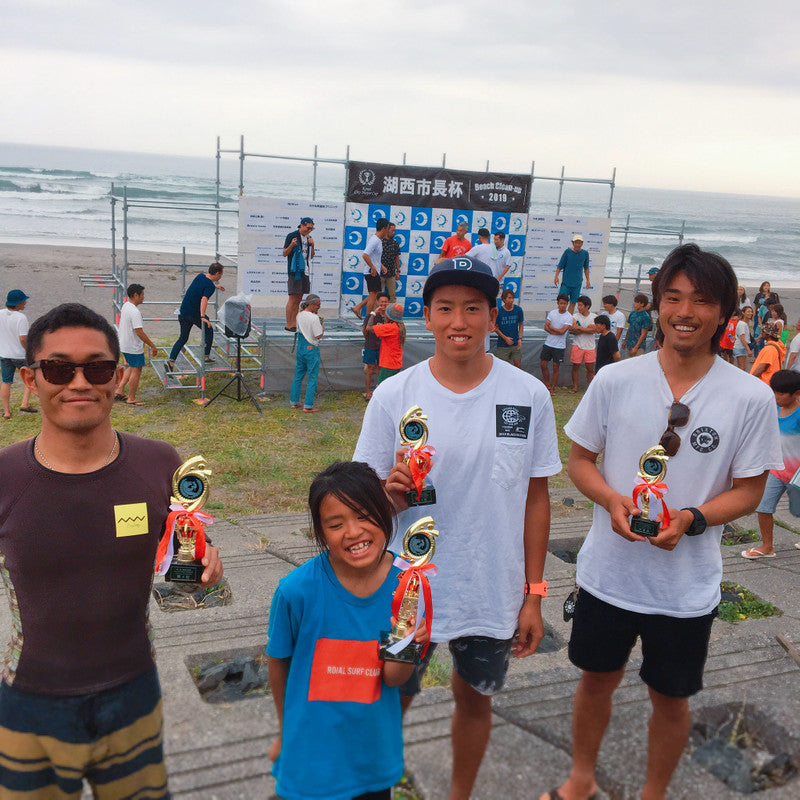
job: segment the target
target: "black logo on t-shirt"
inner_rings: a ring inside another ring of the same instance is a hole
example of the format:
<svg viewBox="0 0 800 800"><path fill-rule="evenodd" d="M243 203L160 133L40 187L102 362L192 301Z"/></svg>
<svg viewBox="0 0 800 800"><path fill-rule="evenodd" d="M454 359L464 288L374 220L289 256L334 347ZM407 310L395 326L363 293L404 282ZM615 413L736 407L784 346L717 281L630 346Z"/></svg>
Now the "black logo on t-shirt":
<svg viewBox="0 0 800 800"><path fill-rule="evenodd" d="M527 439L529 431L531 415L531 406L504 405L496 405L496 436L504 438L514 438Z"/></svg>
<svg viewBox="0 0 800 800"><path fill-rule="evenodd" d="M718 447L720 439L718 433L712 428L705 425L694 430L691 435L690 442L693 448L700 453L709 453L713 451Z"/></svg>

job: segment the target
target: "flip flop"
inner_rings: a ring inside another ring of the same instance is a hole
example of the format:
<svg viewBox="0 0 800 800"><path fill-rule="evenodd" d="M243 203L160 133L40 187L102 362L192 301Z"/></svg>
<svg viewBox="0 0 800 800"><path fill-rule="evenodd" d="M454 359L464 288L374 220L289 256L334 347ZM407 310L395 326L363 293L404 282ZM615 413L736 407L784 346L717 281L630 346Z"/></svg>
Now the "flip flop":
<svg viewBox="0 0 800 800"><path fill-rule="evenodd" d="M554 788L548 792L549 800L563 800L563 797L560 793L558 788ZM588 800L597 800L597 793L595 792L586 799Z"/></svg>
<svg viewBox="0 0 800 800"><path fill-rule="evenodd" d="M24 406L26 407L20 407L20 411L22 412L29 413L38 413L38 409L28 406Z"/></svg>
<svg viewBox="0 0 800 800"><path fill-rule="evenodd" d="M126 400L126 404L136 406L145 406L146 404L142 401L136 400L134 401Z"/></svg>
<svg viewBox="0 0 800 800"><path fill-rule="evenodd" d="M313 408L303 408L303 412L306 413L315 413L319 412L320 409L319 409L315 407Z"/></svg>
<svg viewBox="0 0 800 800"><path fill-rule="evenodd" d="M115 402L116 401L127 401L127 396L123 394L116 393L114 397Z"/></svg>
<svg viewBox="0 0 800 800"><path fill-rule="evenodd" d="M4 413L3 418L3 419L7 420L11 419L11 415L5 415Z"/></svg>
<svg viewBox="0 0 800 800"><path fill-rule="evenodd" d="M764 553L757 549L758 548L753 547L748 549L741 552L742 557L749 560L755 560L761 558L771 558L775 557L776 553L768 554Z"/></svg>
<svg viewBox="0 0 800 800"><path fill-rule="evenodd" d="M800 542L798 542L794 544L794 547L799 550L800 550Z"/></svg>

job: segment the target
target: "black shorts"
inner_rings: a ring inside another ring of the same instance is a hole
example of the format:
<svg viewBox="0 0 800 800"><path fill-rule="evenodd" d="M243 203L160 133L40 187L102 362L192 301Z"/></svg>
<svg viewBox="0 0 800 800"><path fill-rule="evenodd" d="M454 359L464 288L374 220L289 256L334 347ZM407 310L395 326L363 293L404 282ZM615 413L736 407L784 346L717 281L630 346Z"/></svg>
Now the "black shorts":
<svg viewBox="0 0 800 800"><path fill-rule="evenodd" d="M367 289L368 293L376 293L381 291L381 280L380 276L375 276L371 274L365 274L365 282Z"/></svg>
<svg viewBox="0 0 800 800"><path fill-rule="evenodd" d="M562 363L564 360L565 352L566 348L556 348L543 344L541 350L540 361L552 361L556 363Z"/></svg>
<svg viewBox="0 0 800 800"><path fill-rule="evenodd" d="M570 661L580 669L591 672L611 672L623 669L637 638L641 636L643 659L639 674L645 684L661 694L671 697L689 697L702 689L702 679L712 624L718 610L699 617L681 618L634 612L610 605L580 588L576 606L568 652Z"/></svg>
<svg viewBox="0 0 800 800"><path fill-rule="evenodd" d="M288 277L287 286L289 295L304 295L310 293L310 280L307 274L303 273L300 279L295 280L291 274Z"/></svg>

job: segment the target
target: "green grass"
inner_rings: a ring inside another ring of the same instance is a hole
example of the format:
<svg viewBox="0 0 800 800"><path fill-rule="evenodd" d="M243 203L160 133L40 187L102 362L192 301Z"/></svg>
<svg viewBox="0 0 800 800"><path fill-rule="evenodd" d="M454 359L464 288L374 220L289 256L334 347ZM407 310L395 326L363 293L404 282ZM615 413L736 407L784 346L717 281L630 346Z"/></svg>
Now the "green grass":
<svg viewBox="0 0 800 800"><path fill-rule="evenodd" d="M740 604L728 601L719 603L719 619L729 622L734 623L747 619L765 618L772 616L781 616L782 612L772 604L762 600L739 584L724 582L720 585L722 590L732 592L738 595L741 599Z"/></svg>
<svg viewBox="0 0 800 800"><path fill-rule="evenodd" d="M441 686L450 687L452 674L452 666L449 661L440 661L435 652L430 661L422 681L422 688L430 688L436 686Z"/></svg>
<svg viewBox="0 0 800 800"><path fill-rule="evenodd" d="M321 413L308 415L289 407L287 395L273 395L261 405L263 413L259 414L248 401L238 402L222 397L206 409L192 401L200 396L198 391L164 391L149 365L144 369L137 397L147 404L142 407L133 407L120 403L113 405L112 420L115 429L170 442L184 459L199 454L205 457L212 470L210 508L220 518L234 518L245 515L305 510L308 487L313 475L335 460L351 458L358 437L365 408L360 392L319 393L316 400ZM18 378L12 389L12 419L0 424L0 447L37 435L40 427L40 415L18 413L21 390ZM562 429L582 395L557 389L554 399L560 456L565 465L570 443ZM206 398L210 397L230 378L229 374L212 374L208 376ZM564 471L550 480L555 488L569 487L571 483ZM31 404L38 406L35 396Z"/></svg>

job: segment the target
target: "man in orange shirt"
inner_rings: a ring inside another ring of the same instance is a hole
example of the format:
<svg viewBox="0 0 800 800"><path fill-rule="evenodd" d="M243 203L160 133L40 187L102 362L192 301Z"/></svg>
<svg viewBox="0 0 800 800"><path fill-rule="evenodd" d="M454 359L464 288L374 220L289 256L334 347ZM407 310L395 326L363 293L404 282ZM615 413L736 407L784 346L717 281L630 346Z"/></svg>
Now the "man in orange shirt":
<svg viewBox="0 0 800 800"><path fill-rule="evenodd" d="M436 263L438 263L445 259L455 257L466 254L472 247L472 243L466 236L468 225L464 222L460 222L457 227L456 233L446 239L442 248L441 253Z"/></svg>
<svg viewBox="0 0 800 800"><path fill-rule="evenodd" d="M762 324L762 331L765 344L756 359L751 370L751 374L759 378L769 386L772 375L781 369L786 353L785 345L780 340L780 329L776 323L770 321Z"/></svg>
<svg viewBox="0 0 800 800"><path fill-rule="evenodd" d="M367 331L374 333L382 341L379 353L379 365L380 369L377 382L378 386L384 380L402 370L403 354L403 349L406 333L405 326L402 321L403 313L403 307L399 302L387 307L385 313L387 321L382 324L367 324Z"/></svg>

